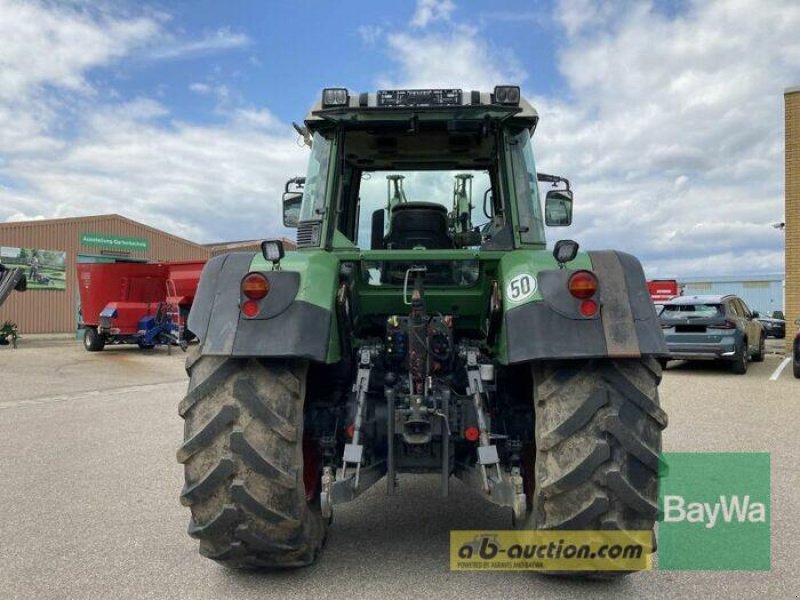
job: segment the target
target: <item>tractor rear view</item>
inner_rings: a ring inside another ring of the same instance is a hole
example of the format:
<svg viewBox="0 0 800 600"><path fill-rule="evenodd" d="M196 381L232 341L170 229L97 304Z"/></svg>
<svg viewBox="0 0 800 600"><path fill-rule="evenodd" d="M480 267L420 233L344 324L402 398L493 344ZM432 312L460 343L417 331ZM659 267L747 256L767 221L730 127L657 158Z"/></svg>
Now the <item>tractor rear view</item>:
<svg viewBox="0 0 800 600"><path fill-rule="evenodd" d="M297 228L298 250L285 254L280 241L265 241L262 254L235 253L213 258L204 269L188 325L201 341L186 360L191 384L178 410L185 421L185 439L177 455L186 470L181 502L192 510L188 534L200 541L201 554L232 567L279 568L309 565L318 558L335 506L353 500L382 479L389 495L395 493L399 473L437 473L442 495L452 495L451 477L458 477L489 502L506 507L517 529L652 531L656 517L661 434L668 420L658 401L659 358L668 356L641 267L635 257L616 251L580 252L575 241L560 240L552 252L545 248L545 228L571 225L573 196L566 178L536 172L531 142L539 117L515 86L497 86L492 93L456 90L389 90L354 95L341 88L328 88L299 129L311 151L306 176L290 179L284 195L284 225ZM538 182L550 184L542 208Z"/></svg>

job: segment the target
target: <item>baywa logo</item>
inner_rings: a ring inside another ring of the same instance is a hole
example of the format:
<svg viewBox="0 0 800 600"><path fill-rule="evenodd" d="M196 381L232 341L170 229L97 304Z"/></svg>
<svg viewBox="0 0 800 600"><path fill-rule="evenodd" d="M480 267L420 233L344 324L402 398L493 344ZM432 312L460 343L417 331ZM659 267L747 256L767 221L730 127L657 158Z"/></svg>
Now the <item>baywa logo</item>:
<svg viewBox="0 0 800 600"><path fill-rule="evenodd" d="M762 523L766 522L766 504L762 502L752 501L749 495L742 496L720 496L718 501L714 503L706 502L688 502L683 496L664 496L664 522L669 523L685 522L702 524L706 528L714 528L719 522L726 523L739 522Z"/></svg>
<svg viewBox="0 0 800 600"><path fill-rule="evenodd" d="M659 568L667 570L769 570L771 561L770 494L770 456L766 453L669 453L664 455L664 463L669 465L668 472L663 472L659 491L662 520L658 528L658 542Z"/></svg>

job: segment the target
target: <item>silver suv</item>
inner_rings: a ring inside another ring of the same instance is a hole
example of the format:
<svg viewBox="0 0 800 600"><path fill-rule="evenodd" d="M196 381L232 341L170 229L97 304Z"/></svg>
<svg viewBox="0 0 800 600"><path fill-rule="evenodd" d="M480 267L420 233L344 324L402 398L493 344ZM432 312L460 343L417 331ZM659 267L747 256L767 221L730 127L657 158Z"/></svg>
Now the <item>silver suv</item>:
<svg viewBox="0 0 800 600"><path fill-rule="evenodd" d="M748 361L760 362L764 360L765 332L763 326L758 320L758 313L750 310L742 299L736 296L701 295L677 297L666 302L659 316L662 328L672 360L724 360L730 362L733 373L746 374Z"/></svg>

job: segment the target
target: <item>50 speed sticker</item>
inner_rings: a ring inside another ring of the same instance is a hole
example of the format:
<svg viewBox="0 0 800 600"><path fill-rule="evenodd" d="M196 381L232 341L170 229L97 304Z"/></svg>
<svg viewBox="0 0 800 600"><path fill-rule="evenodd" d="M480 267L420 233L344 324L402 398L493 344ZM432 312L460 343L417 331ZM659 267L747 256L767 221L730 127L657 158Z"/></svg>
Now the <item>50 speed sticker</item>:
<svg viewBox="0 0 800 600"><path fill-rule="evenodd" d="M519 302L528 298L534 294L537 288L537 282L535 276L525 273L516 276L509 281L506 286L506 297L512 302Z"/></svg>

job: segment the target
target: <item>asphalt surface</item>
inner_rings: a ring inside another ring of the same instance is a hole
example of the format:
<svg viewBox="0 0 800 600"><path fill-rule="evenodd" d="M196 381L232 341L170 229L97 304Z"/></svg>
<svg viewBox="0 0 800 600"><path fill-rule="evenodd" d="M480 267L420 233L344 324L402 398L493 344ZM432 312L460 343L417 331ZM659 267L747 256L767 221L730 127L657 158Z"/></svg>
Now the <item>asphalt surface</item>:
<svg viewBox="0 0 800 600"><path fill-rule="evenodd" d="M768 572L683 572L653 571L610 582L587 582L550 578L530 573L453 573L448 570L448 536L451 529L509 528L508 513L482 501L455 481L451 499L439 498L436 477L401 476L398 497L385 497L382 481L355 502L338 508L322 560L310 569L261 575L227 570L198 555L195 542L185 534L189 512L177 503L183 475L174 455L183 434L176 407L186 387L182 354L114 347L91 355L74 342L60 341L0 350L0 598L210 598L542 598L800 598L800 517L800 435L800 381L792 378L790 367L775 381L768 380L781 360L774 354L739 377L714 364L672 363L661 386L662 403L671 418L664 440L666 451L770 451L772 456L772 570Z"/></svg>

